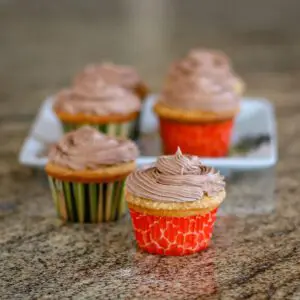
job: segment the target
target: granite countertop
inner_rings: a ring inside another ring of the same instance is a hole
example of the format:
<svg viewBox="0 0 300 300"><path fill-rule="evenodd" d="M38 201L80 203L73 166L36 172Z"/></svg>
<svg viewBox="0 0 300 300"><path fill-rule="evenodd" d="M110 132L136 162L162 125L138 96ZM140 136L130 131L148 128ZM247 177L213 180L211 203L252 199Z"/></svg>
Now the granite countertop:
<svg viewBox="0 0 300 300"><path fill-rule="evenodd" d="M99 1L90 1L88 6L82 1L46 1L8 1L0 1L0 142L0 299L300 299L300 185L300 166L297 161L300 153L300 89L299 30L296 8L287 1L253 1L253 6L246 8L237 0L237 13L224 9L223 4L214 5L212 0L206 7L198 1L173 1L172 9L163 1L107 1L101 5ZM117 223L97 225L63 225L56 217L44 173L20 166L17 160L18 152L41 102L47 95L68 84L70 76L85 63L108 58L136 65L154 90L158 90L168 62L190 47L199 44L222 48L234 59L237 69L246 81L248 88L247 94L267 97L274 103L277 116L279 140L279 161L275 169L231 174L228 179L228 196L223 205L216 223L212 245L208 250L195 255L183 257L160 257L143 253L136 249L129 218L125 218ZM279 20L276 14L276 7L283 11ZM253 15L252 19L247 18L249 11ZM267 9L271 4L274 9Z"/></svg>

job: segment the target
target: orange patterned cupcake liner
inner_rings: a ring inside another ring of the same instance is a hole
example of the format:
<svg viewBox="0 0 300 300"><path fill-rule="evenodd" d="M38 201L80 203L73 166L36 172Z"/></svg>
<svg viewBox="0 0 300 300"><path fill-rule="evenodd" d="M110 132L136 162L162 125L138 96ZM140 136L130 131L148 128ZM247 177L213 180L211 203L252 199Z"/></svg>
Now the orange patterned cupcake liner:
<svg viewBox="0 0 300 300"><path fill-rule="evenodd" d="M183 123L167 119L160 117L160 132L162 140L164 154L171 154L175 153L179 145L183 153L205 157L220 157L225 156L228 154L233 124L233 119L209 123Z"/></svg>
<svg viewBox="0 0 300 300"><path fill-rule="evenodd" d="M143 250L152 254L169 255L177 256L191 254L198 252L208 247L211 239L216 216L217 208L204 215L197 215L185 217L177 217L157 216L149 215L145 213L138 212L131 208L130 209L131 217L136 239L139 247Z"/></svg>

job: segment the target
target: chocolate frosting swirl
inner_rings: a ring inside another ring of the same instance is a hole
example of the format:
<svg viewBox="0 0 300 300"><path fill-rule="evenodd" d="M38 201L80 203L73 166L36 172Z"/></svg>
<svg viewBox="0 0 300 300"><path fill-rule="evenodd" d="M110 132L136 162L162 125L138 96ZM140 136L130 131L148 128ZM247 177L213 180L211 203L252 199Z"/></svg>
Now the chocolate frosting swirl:
<svg viewBox="0 0 300 300"><path fill-rule="evenodd" d="M183 155L179 148L175 155L169 156L161 156L158 160L155 165L145 169L140 169L132 173L128 178L126 183L126 187L129 192L135 196L155 201L170 202L182 202L199 200L204 196L214 196L225 189L225 184L223 176L222 176L212 168L202 164L197 156Z"/></svg>
<svg viewBox="0 0 300 300"><path fill-rule="evenodd" d="M77 87L73 89L66 89L57 94L54 106L54 110L61 111L72 114L82 113L90 115L99 115L97 116L106 115L119 114L124 115L139 111L141 107L140 100L134 94L127 90L117 86L110 86L99 82L98 86L94 88L95 87L90 86L90 91L88 86Z"/></svg>
<svg viewBox="0 0 300 300"><path fill-rule="evenodd" d="M127 89L133 89L142 81L138 74L134 68L128 66L118 65L111 63L106 62L102 64L92 64L85 67L83 71L76 76L74 80L74 86L85 84L85 82L96 82L101 80L108 84L113 85L117 85Z"/></svg>
<svg viewBox="0 0 300 300"><path fill-rule="evenodd" d="M175 107L188 110L198 110L215 112L236 110L239 105L239 96L236 91L237 84L241 84L241 80L233 74L231 63L225 54L218 51L198 49L194 49L189 52L187 56L173 64L170 69L162 94L162 101L167 105L171 107Z"/></svg>
<svg viewBox="0 0 300 300"><path fill-rule="evenodd" d="M102 166L106 166L133 161L138 157L139 153L137 146L133 142L128 140L109 137L88 126L84 126L72 132L68 133L55 145L51 149L48 156L49 162L59 166L74 170L96 169Z"/></svg>

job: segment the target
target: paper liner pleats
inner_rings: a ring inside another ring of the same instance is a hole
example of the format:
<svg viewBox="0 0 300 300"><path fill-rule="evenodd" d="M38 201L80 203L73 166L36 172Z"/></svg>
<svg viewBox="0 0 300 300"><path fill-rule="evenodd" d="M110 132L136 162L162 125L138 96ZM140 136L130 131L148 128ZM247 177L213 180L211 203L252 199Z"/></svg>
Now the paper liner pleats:
<svg viewBox="0 0 300 300"><path fill-rule="evenodd" d="M110 136L117 137L122 137L126 138L130 136L132 133L136 122L134 119L134 121L119 123L98 124L91 124L87 123L83 124L75 123L68 123L62 122L64 132L66 133L77 129L80 127L87 125L93 127L99 131Z"/></svg>
<svg viewBox="0 0 300 300"><path fill-rule="evenodd" d="M204 215L198 215L186 217L169 217L148 215L148 214L138 212L130 208L131 217L137 243L139 247L143 250L153 254L168 255L175 255L173 256L192 254L208 247L212 236L213 228L215 222L217 209L215 209Z"/></svg>
<svg viewBox="0 0 300 300"><path fill-rule="evenodd" d="M127 207L124 196L124 180L110 183L90 183L86 184L82 183L64 182L55 178L48 176L50 186L58 217L65 221L85 223L95 223L119 220L127 211Z"/></svg>
<svg viewBox="0 0 300 300"><path fill-rule="evenodd" d="M174 154L179 146L184 154L195 155L205 157L220 157L225 156L228 154L233 124L233 120L229 120L211 123L183 123L160 118L160 132L162 140L163 150L164 154Z"/></svg>

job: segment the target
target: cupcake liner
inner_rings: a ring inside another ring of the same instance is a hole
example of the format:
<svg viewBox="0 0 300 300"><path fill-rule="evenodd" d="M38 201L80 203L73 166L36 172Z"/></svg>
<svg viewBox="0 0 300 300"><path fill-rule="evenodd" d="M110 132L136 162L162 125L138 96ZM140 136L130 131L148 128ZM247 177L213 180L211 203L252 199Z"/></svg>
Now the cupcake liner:
<svg viewBox="0 0 300 300"><path fill-rule="evenodd" d="M65 133L78 129L78 128L83 126L88 125L92 127L105 134L115 137L122 137L126 138L129 136L133 129L135 125L135 119L134 121L119 123L98 124L94 124L84 123L85 124L77 123L68 123L62 122L63 130Z"/></svg>
<svg viewBox="0 0 300 300"><path fill-rule="evenodd" d="M133 209L130 209L131 218L138 246L143 250L153 254L167 255L171 255L175 256L191 254L198 252L208 247L210 242L216 217L217 208L204 215L199 215L184 217L178 217L156 216L138 212Z"/></svg>
<svg viewBox="0 0 300 300"><path fill-rule="evenodd" d="M195 155L205 157L220 157L225 156L228 154L233 124L233 119L229 120L211 123L184 123L168 120L169 119L160 118L160 132L162 140L164 154L174 154L179 146L182 152L186 154Z"/></svg>
<svg viewBox="0 0 300 300"><path fill-rule="evenodd" d="M124 184L125 180L113 182L114 183L91 183L87 184L83 183L65 182L55 178L48 176L50 187L58 216L65 221L85 223L96 223L101 222L114 221L122 217L127 211L124 195Z"/></svg>

